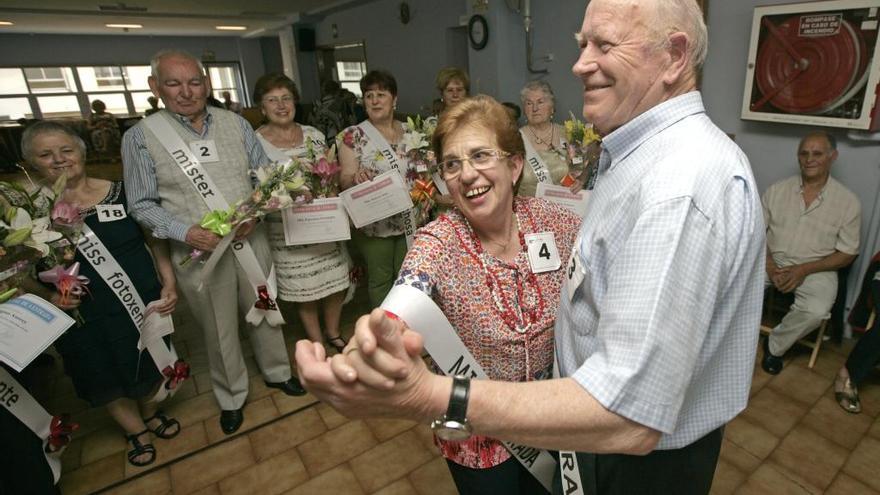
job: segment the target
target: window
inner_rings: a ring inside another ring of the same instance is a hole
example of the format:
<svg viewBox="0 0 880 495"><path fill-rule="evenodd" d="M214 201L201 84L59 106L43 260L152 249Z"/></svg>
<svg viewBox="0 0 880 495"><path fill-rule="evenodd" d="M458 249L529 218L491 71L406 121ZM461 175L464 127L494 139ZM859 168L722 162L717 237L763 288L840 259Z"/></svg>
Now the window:
<svg viewBox="0 0 880 495"><path fill-rule="evenodd" d="M103 66L51 67L10 67L0 68L0 121L16 120L20 118L88 117L92 101L101 100L106 106L108 112L116 116L137 115L143 114L150 107L146 99L152 95L148 82L151 71L150 65L107 65ZM233 101L245 102L240 68L238 63L209 63L206 68L216 96L219 100L223 91L230 91Z"/></svg>
<svg viewBox="0 0 880 495"><path fill-rule="evenodd" d="M354 62L344 61L337 61L336 64L340 85L344 88L349 90L358 96L362 96L359 81L366 73L366 63L358 61Z"/></svg>
<svg viewBox="0 0 880 495"><path fill-rule="evenodd" d="M37 67L33 68L25 68L24 73L28 84L32 93L51 93L72 92L76 92L76 87L73 77L73 71L68 67Z"/></svg>
<svg viewBox="0 0 880 495"><path fill-rule="evenodd" d="M239 66L237 63L228 63L224 64L212 63L206 63L206 68L211 84L214 97L223 102L222 92L229 91L232 101L240 103L244 108L245 104L245 99L241 90L242 85Z"/></svg>

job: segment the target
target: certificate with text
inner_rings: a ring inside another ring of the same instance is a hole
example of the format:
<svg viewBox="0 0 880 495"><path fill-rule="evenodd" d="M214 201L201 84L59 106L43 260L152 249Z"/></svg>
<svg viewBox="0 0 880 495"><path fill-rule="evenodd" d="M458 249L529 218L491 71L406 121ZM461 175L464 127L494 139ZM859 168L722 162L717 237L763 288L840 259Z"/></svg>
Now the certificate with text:
<svg viewBox="0 0 880 495"><path fill-rule="evenodd" d="M538 183L536 193L536 197L548 200L567 208L582 217L586 214L590 191L586 190L582 190L576 193L572 193L569 188L563 186L559 186L542 183Z"/></svg>
<svg viewBox="0 0 880 495"><path fill-rule="evenodd" d="M359 228L410 209L413 205L408 190L405 186L402 178L397 171L392 170L376 176L373 180L365 182L348 189L340 194L344 205L355 227Z"/></svg>
<svg viewBox="0 0 880 495"><path fill-rule="evenodd" d="M347 240L351 238L350 228L347 214L340 198L328 198L324 199L317 199L308 204L283 210L282 215L286 245L304 245Z"/></svg>
<svg viewBox="0 0 880 495"><path fill-rule="evenodd" d="M74 320L62 310L41 298L32 294L25 294L0 305L0 360L19 372L38 356L70 327L74 324Z"/></svg>

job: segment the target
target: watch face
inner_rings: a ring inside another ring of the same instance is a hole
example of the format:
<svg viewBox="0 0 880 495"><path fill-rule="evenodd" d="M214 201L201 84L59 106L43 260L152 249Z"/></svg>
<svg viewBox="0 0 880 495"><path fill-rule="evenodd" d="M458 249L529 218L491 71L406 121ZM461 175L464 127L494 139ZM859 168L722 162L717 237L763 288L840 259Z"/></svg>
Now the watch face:
<svg viewBox="0 0 880 495"><path fill-rule="evenodd" d="M457 421L447 420L441 420L439 419L432 422L431 428L435 435L442 440L449 441L460 441L468 439L472 436L472 431L470 426L467 422L461 423Z"/></svg>

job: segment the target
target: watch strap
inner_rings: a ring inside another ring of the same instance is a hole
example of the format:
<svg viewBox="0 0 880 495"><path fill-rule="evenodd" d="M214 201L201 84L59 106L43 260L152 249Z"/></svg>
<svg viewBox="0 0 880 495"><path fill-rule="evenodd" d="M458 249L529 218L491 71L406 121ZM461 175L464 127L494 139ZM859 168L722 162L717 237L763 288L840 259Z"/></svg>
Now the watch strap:
<svg viewBox="0 0 880 495"><path fill-rule="evenodd" d="M470 385L470 379L463 376L454 376L452 386L448 408L446 414L446 419L464 423L466 419Z"/></svg>

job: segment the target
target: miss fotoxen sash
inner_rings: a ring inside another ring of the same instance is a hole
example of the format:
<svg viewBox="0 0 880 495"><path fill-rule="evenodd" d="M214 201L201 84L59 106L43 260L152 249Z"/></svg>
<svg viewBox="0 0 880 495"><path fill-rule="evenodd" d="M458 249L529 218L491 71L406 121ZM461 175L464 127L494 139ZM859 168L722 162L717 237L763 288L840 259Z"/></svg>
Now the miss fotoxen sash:
<svg viewBox="0 0 880 495"><path fill-rule="evenodd" d="M536 177L538 182L549 184L553 184L546 162L543 159L537 152L523 130L521 128L520 131L524 144L526 157L526 161L533 171Z"/></svg>
<svg viewBox="0 0 880 495"><path fill-rule="evenodd" d="M210 273L209 262L218 260L226 248L231 244L235 257L246 274L257 299L245 317L246 321L256 326L265 318L270 325L277 326L283 324L284 320L275 301L277 296L274 267L272 264L268 277L264 274L248 239L234 240L234 231L220 242L206 265L202 269L204 274ZM192 187L205 203L209 210L228 210L229 204L195 155L165 118L159 119L146 119L146 124L152 131L189 180Z"/></svg>
<svg viewBox="0 0 880 495"><path fill-rule="evenodd" d="M187 377L174 372L182 369L178 363L179 359L173 346L166 347L162 337L174 333L173 322L170 316L164 317L146 306L129 277L93 230L83 223L82 235L78 241L77 248L108 286L120 302L141 336L139 342L139 350L146 348L158 370L164 375L163 383L152 400L161 401L176 392L178 383Z"/></svg>
<svg viewBox="0 0 880 495"><path fill-rule="evenodd" d="M465 346L444 314L431 298L419 289L406 285L395 285L381 304L382 308L400 317L409 328L420 333L424 339L425 348L446 375L463 375L473 379L488 379L489 377ZM552 491L552 481L556 465L555 459L547 451L510 442L501 441L509 451L548 491Z"/></svg>
<svg viewBox="0 0 880 495"><path fill-rule="evenodd" d="M365 120L358 125L364 132L370 145L379 151L391 169L396 170L401 176L405 184L407 184L407 179L406 174L407 170L407 166L401 166L399 158L384 137L378 130L369 120ZM414 234L416 229L415 210L415 206L403 215L404 225L404 232L408 249L412 245Z"/></svg>
<svg viewBox="0 0 880 495"><path fill-rule="evenodd" d="M56 484L61 474L61 465L60 456L63 451L69 437L63 439L60 437L69 435L68 425L60 422L60 417L52 417L5 368L0 365L0 392L3 398L0 403L4 407L14 416L26 426L38 437L43 440L43 452L54 478ZM50 444L54 444L58 440L61 445L57 450L50 451ZM17 446L8 445L3 448L13 449ZM27 473L18 473L24 477Z"/></svg>

